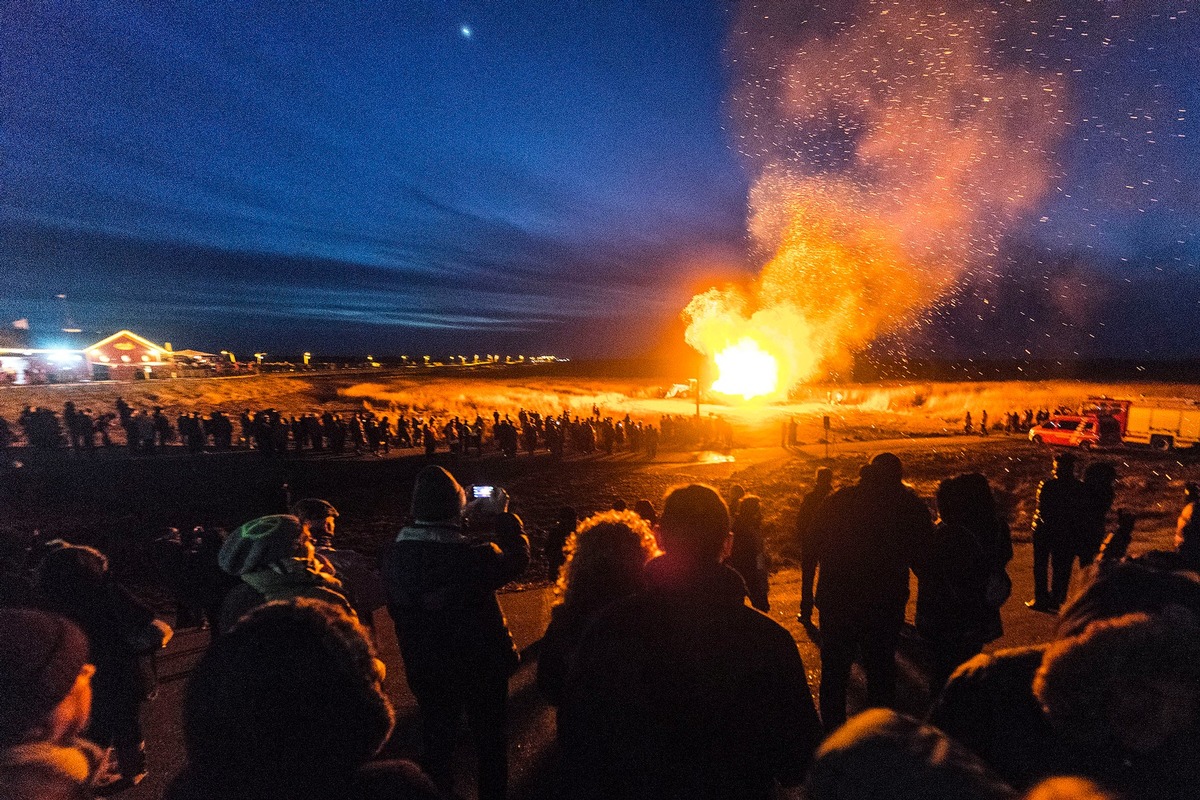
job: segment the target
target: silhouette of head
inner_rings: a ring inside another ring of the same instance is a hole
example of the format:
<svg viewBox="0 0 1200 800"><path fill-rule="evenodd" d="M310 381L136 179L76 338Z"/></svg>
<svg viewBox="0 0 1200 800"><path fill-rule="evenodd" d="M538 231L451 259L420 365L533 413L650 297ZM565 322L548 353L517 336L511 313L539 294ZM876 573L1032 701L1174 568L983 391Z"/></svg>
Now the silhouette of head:
<svg viewBox="0 0 1200 800"><path fill-rule="evenodd" d="M875 456L870 463L871 468L870 475L875 482L886 484L900 484L903 479L903 469L901 461L896 455L886 451Z"/></svg>
<svg viewBox="0 0 1200 800"><path fill-rule="evenodd" d="M663 545L668 555L677 555L696 560L717 562L721 554L730 531L730 521L728 509L716 490L709 486L701 484L689 484L671 489L664 498L663 510L658 523Z"/></svg>

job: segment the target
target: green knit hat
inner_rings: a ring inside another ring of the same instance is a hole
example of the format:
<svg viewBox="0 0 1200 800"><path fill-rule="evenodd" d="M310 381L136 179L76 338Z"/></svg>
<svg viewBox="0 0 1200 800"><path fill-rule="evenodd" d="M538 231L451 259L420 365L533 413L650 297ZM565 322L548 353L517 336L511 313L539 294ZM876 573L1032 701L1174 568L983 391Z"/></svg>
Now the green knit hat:
<svg viewBox="0 0 1200 800"><path fill-rule="evenodd" d="M224 543L218 555L218 563L223 570L230 574L238 576L263 569L269 565L295 556L298 543L302 535L302 528L298 519L290 515L268 515L247 522L234 531Z"/></svg>

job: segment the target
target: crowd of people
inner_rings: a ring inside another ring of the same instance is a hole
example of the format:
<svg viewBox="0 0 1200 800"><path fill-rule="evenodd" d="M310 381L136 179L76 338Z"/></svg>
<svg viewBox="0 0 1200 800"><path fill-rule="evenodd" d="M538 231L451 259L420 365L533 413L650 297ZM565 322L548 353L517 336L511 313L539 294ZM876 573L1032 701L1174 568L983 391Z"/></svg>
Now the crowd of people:
<svg viewBox="0 0 1200 800"><path fill-rule="evenodd" d="M1059 614L1053 642L982 654L1003 633L1000 610L1011 594L1012 536L984 475L967 472L941 481L931 506L906 483L900 458L882 452L842 487L822 468L799 508L793 532L802 555L799 618L820 647L821 677L815 700L793 635L772 619L762 496L690 483L668 491L660 507L645 499L582 519L563 507L545 547L556 583L555 606L538 650L537 686L556 711L557 754L551 783L557 796L573 798L768 798L792 786L814 800L841 798L1186 798L1200 782L1200 584L1199 487L1190 484L1173 549L1127 556L1135 520L1123 512L1108 532L1115 470L1094 461L1079 482L1067 457L1039 489L1034 538L1037 592L1030 607ZM415 478L408 521L388 544L379 565L336 545L337 508L312 497L279 514L253 519L230 533L170 531L154 544L177 604L176 626L210 626L213 640L189 679L182 710L186 763L167 789L167 798L454 798L458 734L464 718L476 755L479 798L508 797L508 686L521 661L495 593L525 572L532 556L529 538L500 487L468 492L447 469L430 464ZM105 555L92 548L56 540L6 549L0 600L0 798L82 798L111 794L140 782L147 773L139 707L155 691L154 658L172 630L112 578ZM376 758L396 723L370 626L387 608L420 717L421 749L414 762ZM934 703L925 721L897 713L897 657L912 573L917 581L915 631L930 653L927 681ZM848 683L856 660L865 671L867 711L849 716ZM1086 571L1073 597L1062 595L1075 558Z"/></svg>
<svg viewBox="0 0 1200 800"><path fill-rule="evenodd" d="M627 452L655 459L661 442L675 446L733 446L731 425L715 415L702 418L665 414L656 421L602 415L600 407L593 405L591 414L579 415L566 410L554 414L519 408L514 415L497 410L469 417L400 413L394 418L367 410L345 414L328 411L289 415L272 408L227 413L221 410L182 412L172 419L162 407L135 409L119 396L112 411L98 411L67 401L61 414L49 408L25 406L14 426L0 416L0 450L19 444L42 450L68 449L93 455L99 449L121 447L132 453L153 454L165 448L185 448L191 452L253 450L265 455L310 454L386 455L393 449L481 456L486 449L512 458L521 453L549 452L554 455Z"/></svg>
<svg viewBox="0 0 1200 800"><path fill-rule="evenodd" d="M986 436L991 432L1001 432L1009 434L1028 433L1030 429L1051 419L1051 411L1044 408L1036 410L1028 408L1022 410L1011 410L1004 413L1002 422L990 419L988 411L983 409L977 422L970 410L966 412L963 419L963 432L968 435L975 434ZM1075 411L1068 407L1059 406L1053 414L1071 414Z"/></svg>

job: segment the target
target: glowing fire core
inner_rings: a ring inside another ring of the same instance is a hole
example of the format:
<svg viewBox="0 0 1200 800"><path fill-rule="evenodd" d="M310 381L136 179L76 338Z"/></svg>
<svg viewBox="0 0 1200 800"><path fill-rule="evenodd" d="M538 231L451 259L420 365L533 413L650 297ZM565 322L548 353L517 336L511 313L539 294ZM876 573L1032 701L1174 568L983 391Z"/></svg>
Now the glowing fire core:
<svg viewBox="0 0 1200 800"><path fill-rule="evenodd" d="M712 385L714 391L731 395L739 395L747 400L761 396L774 394L778 388L779 376L779 364L774 356L766 352L751 337L745 337L713 356L720 375Z"/></svg>

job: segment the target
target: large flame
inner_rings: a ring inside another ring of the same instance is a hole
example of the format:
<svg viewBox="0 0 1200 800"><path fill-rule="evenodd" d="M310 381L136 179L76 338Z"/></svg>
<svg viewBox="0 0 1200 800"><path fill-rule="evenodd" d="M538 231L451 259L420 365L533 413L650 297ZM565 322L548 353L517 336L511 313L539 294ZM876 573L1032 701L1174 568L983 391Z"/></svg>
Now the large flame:
<svg viewBox="0 0 1200 800"><path fill-rule="evenodd" d="M779 386L779 363L776 357L762 349L756 341L749 337L745 337L715 355L714 359L720 375L712 384L712 390L725 394L742 396L746 400L775 394Z"/></svg>
<svg viewBox="0 0 1200 800"><path fill-rule="evenodd" d="M731 40L742 79L730 105L741 114L743 150L755 174L750 193L749 233L765 264L754 282L743 288L712 289L695 296L684 310L689 345L717 360L720 375L713 389L742 397L783 394L795 384L848 368L852 355L877 337L910 325L953 288L963 271L989 267L1007 225L1047 188L1049 152L1063 112L1054 79L996 59L997 22L979 17L964 0L923 0L910 6L838 3L808 7L811 15L851 13L853 25L832 17L787 29L788 20L800 20L794 3L784 0L748 4ZM775 387L768 389L769 360L774 359Z"/></svg>

